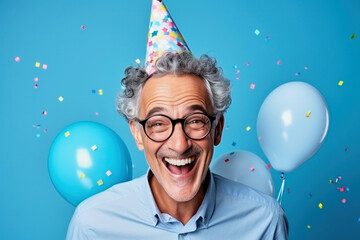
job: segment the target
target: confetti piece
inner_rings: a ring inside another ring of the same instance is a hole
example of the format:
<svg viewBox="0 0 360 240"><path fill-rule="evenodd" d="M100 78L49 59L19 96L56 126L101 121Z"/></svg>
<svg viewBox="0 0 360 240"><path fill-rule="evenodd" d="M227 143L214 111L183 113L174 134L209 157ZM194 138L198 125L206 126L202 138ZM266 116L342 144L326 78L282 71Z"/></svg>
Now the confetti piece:
<svg viewBox="0 0 360 240"><path fill-rule="evenodd" d="M46 133L47 133L48 129L44 129L43 132Z"/></svg>
<svg viewBox="0 0 360 240"><path fill-rule="evenodd" d="M20 61L20 57L16 56L18 57L15 57L15 61L18 62Z"/></svg>
<svg viewBox="0 0 360 240"><path fill-rule="evenodd" d="M249 127L248 125L246 128L246 131L250 131L251 129L250 125Z"/></svg>
<svg viewBox="0 0 360 240"><path fill-rule="evenodd" d="M340 201L344 204L345 204L347 200L344 198Z"/></svg>
<svg viewBox="0 0 360 240"><path fill-rule="evenodd" d="M306 70L308 70L308 67L306 66L303 68Z"/></svg>
<svg viewBox="0 0 360 240"><path fill-rule="evenodd" d="M97 112L95 112L95 115L98 116L100 114Z"/></svg>
<svg viewBox="0 0 360 240"><path fill-rule="evenodd" d="M95 91L97 90L93 89L90 91L94 94L97 92Z"/></svg>
<svg viewBox="0 0 360 240"><path fill-rule="evenodd" d="M254 32L256 36L257 34L257 37L260 33L260 32L257 28Z"/></svg>
<svg viewBox="0 0 360 240"><path fill-rule="evenodd" d="M38 84L35 84L34 87L36 90L38 88Z"/></svg>
<svg viewBox="0 0 360 240"><path fill-rule="evenodd" d="M99 89L98 92L99 95L103 95L103 90L101 89Z"/></svg>
<svg viewBox="0 0 360 240"><path fill-rule="evenodd" d="M35 67L39 68L40 66L40 62L36 62L35 65Z"/></svg>
<svg viewBox="0 0 360 240"><path fill-rule="evenodd" d="M354 39L356 35L355 34L354 32L350 37L350 39Z"/></svg>
<svg viewBox="0 0 360 240"><path fill-rule="evenodd" d="M90 148L94 151L96 151L98 149L97 145L94 145Z"/></svg>
<svg viewBox="0 0 360 240"><path fill-rule="evenodd" d="M296 76L298 76L302 74L300 72L296 72L295 75Z"/></svg>
<svg viewBox="0 0 360 240"><path fill-rule="evenodd" d="M344 81L341 80L338 82L338 86L342 86L344 82Z"/></svg>
<svg viewBox="0 0 360 240"><path fill-rule="evenodd" d="M342 176L338 176L337 179L342 180Z"/></svg>
<svg viewBox="0 0 360 240"><path fill-rule="evenodd" d="M349 151L348 150L347 146L345 149L345 152Z"/></svg>
<svg viewBox="0 0 360 240"><path fill-rule="evenodd" d="M250 65L250 62L247 62L243 65L248 66Z"/></svg>
<svg viewBox="0 0 360 240"><path fill-rule="evenodd" d="M232 67L235 69L237 69L237 66L235 65Z"/></svg>
<svg viewBox="0 0 360 240"><path fill-rule="evenodd" d="M238 76L236 76L236 80L239 80L241 78Z"/></svg>
<svg viewBox="0 0 360 240"><path fill-rule="evenodd" d="M275 63L277 63L277 65L281 65L282 64L281 60L279 60Z"/></svg>
<svg viewBox="0 0 360 240"><path fill-rule="evenodd" d="M231 152L230 155L232 155L236 152Z"/></svg>
<svg viewBox="0 0 360 240"><path fill-rule="evenodd" d="M99 186L103 185L103 181L101 179L97 181L97 183Z"/></svg>
<svg viewBox="0 0 360 240"><path fill-rule="evenodd" d="M70 132L68 131L64 133L65 137L66 137L70 136Z"/></svg>
<svg viewBox="0 0 360 240"><path fill-rule="evenodd" d="M237 74L241 73L240 72L240 70L238 69L234 72Z"/></svg>
<svg viewBox="0 0 360 240"><path fill-rule="evenodd" d="M82 172L80 176L83 180L84 179L86 175L83 173Z"/></svg>
<svg viewBox="0 0 360 240"><path fill-rule="evenodd" d="M36 135L37 138L40 138L40 134L38 132Z"/></svg>
<svg viewBox="0 0 360 240"><path fill-rule="evenodd" d="M230 159L228 158L224 160L226 163L230 161Z"/></svg>
<svg viewBox="0 0 360 240"><path fill-rule="evenodd" d="M261 141L262 139L261 135L260 137L259 135L258 140Z"/></svg>
<svg viewBox="0 0 360 240"><path fill-rule="evenodd" d="M251 83L250 85L250 89L255 89L255 84Z"/></svg>
<svg viewBox="0 0 360 240"><path fill-rule="evenodd" d="M311 111L308 111L306 115L306 118L309 118L311 114Z"/></svg>
<svg viewBox="0 0 360 240"><path fill-rule="evenodd" d="M344 186L336 188L341 192L345 192L347 188Z"/></svg>
<svg viewBox="0 0 360 240"><path fill-rule="evenodd" d="M265 42L268 43L269 42L271 37L269 36L271 35L267 35L265 38Z"/></svg>
<svg viewBox="0 0 360 240"><path fill-rule="evenodd" d="M86 27L85 25L81 25L80 27L83 31L84 29L85 31Z"/></svg>
<svg viewBox="0 0 360 240"><path fill-rule="evenodd" d="M48 114L47 111L43 111L42 114L45 116Z"/></svg>
<svg viewBox="0 0 360 240"><path fill-rule="evenodd" d="M267 168L270 169L271 168L271 164L267 164Z"/></svg>
<svg viewBox="0 0 360 240"><path fill-rule="evenodd" d="M61 95L58 99L61 103L64 99Z"/></svg>
<svg viewBox="0 0 360 240"><path fill-rule="evenodd" d="M38 80L38 77L35 77L34 80L36 82L38 82L39 78Z"/></svg>
<svg viewBox="0 0 360 240"><path fill-rule="evenodd" d="M292 193L291 192L290 188L288 188L287 191L288 194Z"/></svg>
<svg viewBox="0 0 360 240"><path fill-rule="evenodd" d="M140 62L140 59L136 59L136 63L139 64L140 64L141 60Z"/></svg>
<svg viewBox="0 0 360 240"><path fill-rule="evenodd" d="M112 173L109 169L106 173L107 176L110 176Z"/></svg>
<svg viewBox="0 0 360 240"><path fill-rule="evenodd" d="M323 209L323 204L321 203L319 203L318 206L320 209Z"/></svg>
<svg viewBox="0 0 360 240"><path fill-rule="evenodd" d="M307 225L307 229L311 229L311 225Z"/></svg>
<svg viewBox="0 0 360 240"><path fill-rule="evenodd" d="M42 67L45 71L46 70L48 66L46 65L48 64L43 64Z"/></svg>
<svg viewBox="0 0 360 240"><path fill-rule="evenodd" d="M252 165L249 169L250 171L254 171L255 169Z"/></svg>

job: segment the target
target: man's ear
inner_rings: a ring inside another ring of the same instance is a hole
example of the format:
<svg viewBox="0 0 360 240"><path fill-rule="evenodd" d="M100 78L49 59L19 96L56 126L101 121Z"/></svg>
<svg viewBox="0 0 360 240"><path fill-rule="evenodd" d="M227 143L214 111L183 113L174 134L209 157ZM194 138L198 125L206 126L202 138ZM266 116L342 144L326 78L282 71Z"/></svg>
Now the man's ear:
<svg viewBox="0 0 360 240"><path fill-rule="evenodd" d="M221 141L222 133L224 125L224 117L222 114L219 119L216 127L215 128L214 145L217 146Z"/></svg>
<svg viewBox="0 0 360 240"><path fill-rule="evenodd" d="M130 120L129 124L131 132L134 138L138 148L140 151L144 150L144 148L142 140L141 131L137 124L135 120Z"/></svg>

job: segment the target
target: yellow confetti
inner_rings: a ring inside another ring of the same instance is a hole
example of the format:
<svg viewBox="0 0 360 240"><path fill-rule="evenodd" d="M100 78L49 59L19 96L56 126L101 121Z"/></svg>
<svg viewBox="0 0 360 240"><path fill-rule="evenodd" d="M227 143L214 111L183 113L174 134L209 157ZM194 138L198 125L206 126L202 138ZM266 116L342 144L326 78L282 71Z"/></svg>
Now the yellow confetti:
<svg viewBox="0 0 360 240"><path fill-rule="evenodd" d="M323 204L321 203L319 203L318 206L320 209L323 209Z"/></svg>
<svg viewBox="0 0 360 240"><path fill-rule="evenodd" d="M65 134L65 138L66 137L70 136L70 132L68 131L66 132L65 132L64 136Z"/></svg>
<svg viewBox="0 0 360 240"><path fill-rule="evenodd" d="M98 149L97 145L94 145L90 148L94 151L96 151Z"/></svg>
<svg viewBox="0 0 360 240"><path fill-rule="evenodd" d="M307 229L311 229L311 225L307 225Z"/></svg>
<svg viewBox="0 0 360 240"><path fill-rule="evenodd" d="M99 89L98 92L99 95L103 95L103 90L101 89Z"/></svg>
<svg viewBox="0 0 360 240"><path fill-rule="evenodd" d="M40 67L40 62L36 62L35 65L35 67L38 67L36 68Z"/></svg>
<svg viewBox="0 0 360 240"><path fill-rule="evenodd" d="M311 111L308 111L306 115L307 118L309 118L311 114Z"/></svg>
<svg viewBox="0 0 360 240"><path fill-rule="evenodd" d="M61 95L58 99L61 103L64 99Z"/></svg>
<svg viewBox="0 0 360 240"><path fill-rule="evenodd" d="M248 125L246 128L247 131L250 131L251 129L250 125L249 127Z"/></svg>
<svg viewBox="0 0 360 240"><path fill-rule="evenodd" d="M99 186L103 185L103 181L100 179L101 180L97 181L97 183Z"/></svg>
<svg viewBox="0 0 360 240"><path fill-rule="evenodd" d="M83 179L85 178L85 174L83 173L79 176Z"/></svg>
<svg viewBox="0 0 360 240"><path fill-rule="evenodd" d="M345 81L340 80L338 83L339 86L342 86L344 82Z"/></svg>
<svg viewBox="0 0 360 240"><path fill-rule="evenodd" d="M333 182L333 180L330 179L329 182L331 185Z"/></svg>

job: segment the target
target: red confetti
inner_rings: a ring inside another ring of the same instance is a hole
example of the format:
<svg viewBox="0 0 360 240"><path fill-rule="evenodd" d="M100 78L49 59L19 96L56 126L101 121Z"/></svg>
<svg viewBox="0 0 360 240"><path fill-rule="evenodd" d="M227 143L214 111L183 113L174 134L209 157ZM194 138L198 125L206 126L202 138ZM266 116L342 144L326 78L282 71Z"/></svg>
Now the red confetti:
<svg viewBox="0 0 360 240"><path fill-rule="evenodd" d="M228 158L224 160L226 163L230 161L230 159Z"/></svg>
<svg viewBox="0 0 360 240"><path fill-rule="evenodd" d="M83 30L87 27L85 25L81 25L81 29Z"/></svg>
<svg viewBox="0 0 360 240"><path fill-rule="evenodd" d="M347 200L344 198L340 201L344 204L345 204Z"/></svg>
<svg viewBox="0 0 360 240"><path fill-rule="evenodd" d="M267 168L270 169L271 168L271 164L267 164Z"/></svg>

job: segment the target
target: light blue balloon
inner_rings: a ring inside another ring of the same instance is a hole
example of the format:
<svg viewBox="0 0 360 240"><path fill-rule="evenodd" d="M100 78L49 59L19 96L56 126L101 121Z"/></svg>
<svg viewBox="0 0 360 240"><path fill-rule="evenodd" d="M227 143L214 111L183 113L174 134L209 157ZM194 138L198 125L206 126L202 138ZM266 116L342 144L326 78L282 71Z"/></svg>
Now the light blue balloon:
<svg viewBox="0 0 360 240"><path fill-rule="evenodd" d="M233 152L227 153L223 155L218 158L212 163L211 168L212 172L234 181L239 182L274 197L274 185L272 177L270 171L267 166L260 157L253 153L241 150L238 150Z"/></svg>
<svg viewBox="0 0 360 240"><path fill-rule="evenodd" d="M62 197L75 206L85 199L108 188L114 184L126 181L131 180L132 176L132 165L129 152L126 146L120 137L111 129L101 124L88 121L73 123L61 130L54 140L49 151L48 164L48 171L53 184Z"/></svg>
<svg viewBox="0 0 360 240"><path fill-rule="evenodd" d="M260 109L257 120L257 132L261 147L274 169L281 172L291 172L314 155L323 143L326 136L329 124L329 117L327 105L324 99L318 90L309 84L302 82L289 82L278 87L267 96Z"/></svg>

